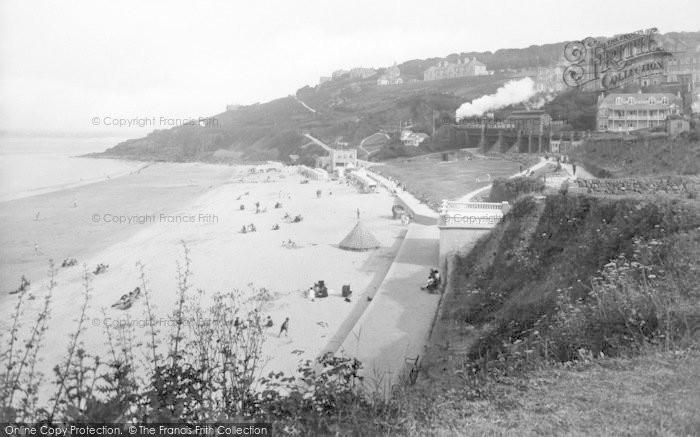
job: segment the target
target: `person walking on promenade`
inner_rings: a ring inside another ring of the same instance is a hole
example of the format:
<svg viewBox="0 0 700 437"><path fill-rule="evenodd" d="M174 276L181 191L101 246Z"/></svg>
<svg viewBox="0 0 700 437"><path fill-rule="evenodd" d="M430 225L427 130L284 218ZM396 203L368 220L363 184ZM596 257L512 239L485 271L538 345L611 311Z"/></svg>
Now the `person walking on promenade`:
<svg viewBox="0 0 700 437"><path fill-rule="evenodd" d="M280 337L284 331L285 336L288 336L289 321L289 317L286 317L285 320L281 326L280 331L280 332L278 335L278 337Z"/></svg>

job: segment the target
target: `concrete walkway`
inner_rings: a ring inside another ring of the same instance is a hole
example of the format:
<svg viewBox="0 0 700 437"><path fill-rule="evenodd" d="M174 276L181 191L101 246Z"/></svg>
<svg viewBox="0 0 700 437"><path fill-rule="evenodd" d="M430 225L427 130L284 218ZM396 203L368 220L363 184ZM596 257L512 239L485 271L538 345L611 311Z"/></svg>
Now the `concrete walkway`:
<svg viewBox="0 0 700 437"><path fill-rule="evenodd" d="M392 387L399 383L408 372L407 360L415 359L423 354L440 300L440 294L432 294L419 288L426 282L430 268L436 267L438 260L439 231L437 226L414 223L410 226L395 260L369 306L362 315L339 349L339 353L359 359L363 364L364 388L390 396Z"/></svg>
<svg viewBox="0 0 700 437"><path fill-rule="evenodd" d="M408 192L399 189L395 183L376 173L367 170L366 172L369 177L375 180L391 192L395 192L399 203L409 210L413 215L414 222L426 225L437 225L438 213L434 211L427 205L421 202Z"/></svg>

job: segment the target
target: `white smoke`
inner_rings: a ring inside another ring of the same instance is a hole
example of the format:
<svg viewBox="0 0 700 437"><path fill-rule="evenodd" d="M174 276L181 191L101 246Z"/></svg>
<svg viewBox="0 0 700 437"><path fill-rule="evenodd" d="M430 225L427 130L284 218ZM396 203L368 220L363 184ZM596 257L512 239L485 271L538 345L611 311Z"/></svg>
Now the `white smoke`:
<svg viewBox="0 0 700 437"><path fill-rule="evenodd" d="M497 90L495 94L483 96L468 103L464 103L457 109L456 114L457 119L468 117L480 116L487 111L492 111L507 106L527 101L535 95L535 83L529 76L521 79L509 81L503 86Z"/></svg>

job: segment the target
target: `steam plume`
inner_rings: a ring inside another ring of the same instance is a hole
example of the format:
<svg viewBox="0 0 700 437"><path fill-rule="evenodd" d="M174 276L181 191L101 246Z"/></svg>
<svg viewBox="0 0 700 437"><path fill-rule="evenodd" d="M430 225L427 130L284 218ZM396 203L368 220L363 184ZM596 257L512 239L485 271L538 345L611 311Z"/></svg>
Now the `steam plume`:
<svg viewBox="0 0 700 437"><path fill-rule="evenodd" d="M522 79L509 81L503 86L498 89L495 94L483 96L468 103L464 103L457 109L456 114L457 119L482 115L484 112L501 108L510 105L516 104L527 100L535 95L535 83L529 76Z"/></svg>

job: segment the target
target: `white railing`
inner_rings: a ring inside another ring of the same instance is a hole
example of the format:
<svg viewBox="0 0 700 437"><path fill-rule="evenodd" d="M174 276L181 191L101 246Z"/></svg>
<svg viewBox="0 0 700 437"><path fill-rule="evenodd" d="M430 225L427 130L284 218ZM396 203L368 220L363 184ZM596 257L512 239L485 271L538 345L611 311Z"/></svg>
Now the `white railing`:
<svg viewBox="0 0 700 437"><path fill-rule="evenodd" d="M504 203L507 205L507 202L497 203L487 202L460 202L444 200L443 201L441 208L443 214L449 211L457 211L480 210L498 210L503 211L504 207Z"/></svg>

